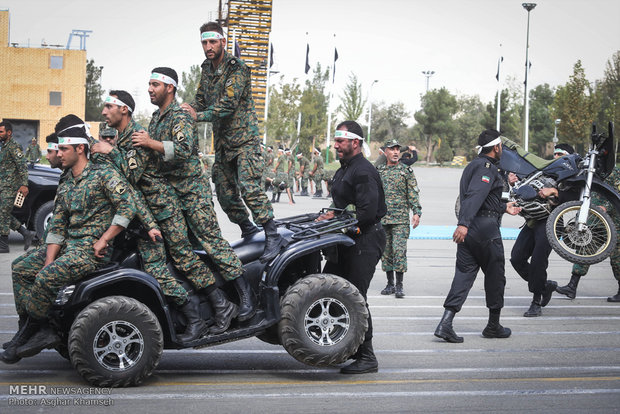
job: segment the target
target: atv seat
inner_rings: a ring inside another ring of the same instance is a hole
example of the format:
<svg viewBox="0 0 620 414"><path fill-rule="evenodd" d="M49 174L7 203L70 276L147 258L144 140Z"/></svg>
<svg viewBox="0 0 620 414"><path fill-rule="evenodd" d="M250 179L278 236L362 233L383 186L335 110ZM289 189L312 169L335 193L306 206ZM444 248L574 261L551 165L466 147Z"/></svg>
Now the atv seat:
<svg viewBox="0 0 620 414"><path fill-rule="evenodd" d="M230 244L242 263L245 264L257 260L262 254L264 250L265 240L264 232L255 233L252 237L236 240ZM279 234L286 239L290 240L293 233L289 230L281 227L277 229Z"/></svg>

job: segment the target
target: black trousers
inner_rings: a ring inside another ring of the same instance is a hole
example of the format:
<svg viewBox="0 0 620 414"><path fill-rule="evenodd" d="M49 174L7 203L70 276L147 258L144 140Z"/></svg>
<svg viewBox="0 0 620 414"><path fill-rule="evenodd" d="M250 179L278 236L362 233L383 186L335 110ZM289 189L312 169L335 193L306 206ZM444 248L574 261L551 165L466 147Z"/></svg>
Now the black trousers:
<svg viewBox="0 0 620 414"><path fill-rule="evenodd" d="M328 260L322 272L327 273L335 274L344 278L353 284L360 292L366 301L367 297L367 291L374 274L376 266L382 255L386 244L385 230L381 229L360 235L355 238L355 245L348 247L338 246L338 262ZM368 311L368 329L365 336L365 341L372 339L372 322L370 311Z"/></svg>
<svg viewBox="0 0 620 414"><path fill-rule="evenodd" d="M528 282L529 291L535 294L543 294L546 286L547 276L548 259L552 249L548 241L545 228L546 224L546 220L540 220L531 228L527 226L523 227L519 234L511 252L511 263L513 267L522 278Z"/></svg>
<svg viewBox="0 0 620 414"><path fill-rule="evenodd" d="M469 228L468 233L463 243L458 244L457 249L455 272L450 291L444 303L444 307L459 313L477 276L481 268L485 276L484 285L487 309L496 310L503 308L504 300L504 291L506 282L505 275L505 261L503 244L499 230L499 220L491 217L475 217Z"/></svg>

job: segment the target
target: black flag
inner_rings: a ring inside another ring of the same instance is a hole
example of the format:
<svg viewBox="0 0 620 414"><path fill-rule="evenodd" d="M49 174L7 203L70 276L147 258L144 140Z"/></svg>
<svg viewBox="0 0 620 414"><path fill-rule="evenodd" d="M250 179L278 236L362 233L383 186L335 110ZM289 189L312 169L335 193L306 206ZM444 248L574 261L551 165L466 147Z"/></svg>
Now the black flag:
<svg viewBox="0 0 620 414"><path fill-rule="evenodd" d="M305 65L305 74L309 74L308 73L310 69L309 58L309 44L307 44L306 56Z"/></svg>
<svg viewBox="0 0 620 414"><path fill-rule="evenodd" d="M338 55L337 48L335 48L334 58L333 75L332 83L336 82L335 81L336 66L336 62L338 59Z"/></svg>
<svg viewBox="0 0 620 414"><path fill-rule="evenodd" d="M270 44L270 57L269 68L271 68L273 66L274 62L274 51L273 44Z"/></svg>
<svg viewBox="0 0 620 414"><path fill-rule="evenodd" d="M235 38L234 52L234 56L238 58L241 58L241 50L239 45L236 39Z"/></svg>
<svg viewBox="0 0 620 414"><path fill-rule="evenodd" d="M502 61L503 63L503 57L502 55L498 61L498 67L496 77L496 79L499 83L500 70L500 66Z"/></svg>

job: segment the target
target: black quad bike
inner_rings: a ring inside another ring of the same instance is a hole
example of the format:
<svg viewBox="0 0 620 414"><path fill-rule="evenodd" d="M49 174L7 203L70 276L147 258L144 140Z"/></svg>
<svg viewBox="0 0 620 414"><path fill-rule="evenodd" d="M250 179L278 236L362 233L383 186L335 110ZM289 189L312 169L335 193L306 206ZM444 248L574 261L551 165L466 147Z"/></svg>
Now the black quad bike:
<svg viewBox="0 0 620 414"><path fill-rule="evenodd" d="M136 247L138 232L129 230L115 240L112 262L78 283L62 288L51 311L52 321L63 341L55 349L71 362L80 375L92 385L108 387L137 386L155 370L164 349L199 348L255 336L268 343L281 344L297 360L313 366L328 366L343 363L354 353L363 341L367 326L367 311L364 298L352 284L337 275L321 273L322 254L333 255L338 245L350 246L355 242L344 233L358 222L346 211L338 211L333 219L316 222L319 213L301 215L278 220L278 231L287 241L285 248L271 262L263 264L258 260L264 249L264 231L231 244L244 265L244 275L257 298L258 311L252 319L242 322L235 321L227 331L218 335L209 334L190 343L179 342L177 334L185 330L185 320L182 313L166 301L157 281L142 270L141 260ZM196 251L214 272L218 285L232 301L239 302L235 287L226 283L203 251ZM209 322L212 312L205 295L199 292L201 317ZM191 286L178 270L169 264L171 270L189 292Z"/></svg>
<svg viewBox="0 0 620 414"><path fill-rule="evenodd" d="M620 195L617 189L604 182L615 166L613 124L609 123L607 135L597 133L595 125L592 129L591 145L587 154L583 158L576 154L570 154L554 160L545 160L527 152L512 141L504 139L503 153L499 165L501 170L515 173L520 179L510 188L507 200L516 202L522 209L521 215L528 219L547 219L546 232L550 245L557 254L570 262L588 265L598 263L609 257L616 247L617 239L617 231L610 216L599 207L591 203L592 192L597 192L620 212ZM561 195L567 195L565 200L560 197L562 204L555 206L553 202L541 198L536 194L544 187L558 188Z"/></svg>

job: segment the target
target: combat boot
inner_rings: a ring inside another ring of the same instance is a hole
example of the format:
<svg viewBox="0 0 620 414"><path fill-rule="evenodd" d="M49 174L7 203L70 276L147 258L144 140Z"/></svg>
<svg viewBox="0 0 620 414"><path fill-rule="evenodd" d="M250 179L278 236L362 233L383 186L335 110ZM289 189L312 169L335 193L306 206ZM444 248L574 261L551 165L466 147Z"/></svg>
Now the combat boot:
<svg viewBox="0 0 620 414"><path fill-rule="evenodd" d="M273 190L272 195L271 203L275 203L276 201L276 191L274 191Z"/></svg>
<svg viewBox="0 0 620 414"><path fill-rule="evenodd" d="M620 302L620 281L618 281L619 286L618 293L615 295L607 298L607 301L610 302Z"/></svg>
<svg viewBox="0 0 620 414"><path fill-rule="evenodd" d="M567 285L563 286L556 287L556 292L557 292L566 296L570 299L575 299L576 295L576 290L581 276L572 274L570 280Z"/></svg>
<svg viewBox="0 0 620 414"><path fill-rule="evenodd" d="M24 239L24 250L28 250L36 236L36 233L28 230L24 225L21 225L18 231L23 237Z"/></svg>
<svg viewBox="0 0 620 414"><path fill-rule="evenodd" d="M40 322L29 317L21 328L17 333L13 339L11 344L9 344L4 352L0 354L0 361L1 361L7 364L13 364L22 359L17 354L18 348L25 344L40 328Z"/></svg>
<svg viewBox="0 0 620 414"><path fill-rule="evenodd" d="M278 191L276 197L276 202L280 203L278 202L280 202L281 191Z"/></svg>
<svg viewBox="0 0 620 414"><path fill-rule="evenodd" d="M533 299L529 308L524 314L523 316L526 317L537 317L542 315L541 295L539 294L534 294Z"/></svg>
<svg viewBox="0 0 620 414"><path fill-rule="evenodd" d="M511 330L502 326L499 322L500 314L501 310L490 310L488 323L482 332L483 337L488 338L508 338L511 334Z"/></svg>
<svg viewBox="0 0 620 414"><path fill-rule="evenodd" d="M455 332L452 326L452 322L455 315L454 311L450 309L445 309L444 314L434 334L437 337L443 339L448 342L455 343L460 343L464 342L463 337L459 337Z"/></svg>
<svg viewBox="0 0 620 414"><path fill-rule="evenodd" d="M396 272L395 296L397 298L404 298L405 295L403 289L403 273L401 272Z"/></svg>
<svg viewBox="0 0 620 414"><path fill-rule="evenodd" d="M265 247L263 253L259 259L261 263L265 263L273 259L279 254L281 249L284 245L285 241L279 234L277 231L277 226L274 220L270 218L270 220L263 224L265 235Z"/></svg>
<svg viewBox="0 0 620 414"><path fill-rule="evenodd" d="M0 237L0 253L9 253L8 235L3 235L1 236Z"/></svg>
<svg viewBox="0 0 620 414"><path fill-rule="evenodd" d="M40 329L33 335L22 345L17 348L17 356L21 358L34 356L41 352L44 349L50 349L61 343L61 339L54 328L46 321L40 321Z"/></svg>
<svg viewBox="0 0 620 414"><path fill-rule="evenodd" d="M552 293L556 290L557 286L557 282L550 280L549 279L546 283L544 293L543 291L542 297L540 303L541 306L544 307L549 303L552 296Z"/></svg>
<svg viewBox="0 0 620 414"><path fill-rule="evenodd" d="M378 362L374 353L371 339L362 343L356 354L358 355L355 361L344 367L339 371L343 374L360 374L378 372Z"/></svg>
<svg viewBox="0 0 620 414"><path fill-rule="evenodd" d="M236 278L233 282L238 294L240 300L239 307L239 314L237 318L240 321L245 321L251 319L256 313L256 307L254 299L254 295L250 286L246 279L242 276Z"/></svg>
<svg viewBox="0 0 620 414"><path fill-rule="evenodd" d="M21 330L25 323L27 319L27 316L21 315L19 315L18 324L18 330L14 336L10 341L3 343L2 348L5 349L12 344L19 335L19 331Z"/></svg>
<svg viewBox="0 0 620 414"><path fill-rule="evenodd" d="M309 196L307 189L303 189L299 195L302 196Z"/></svg>
<svg viewBox="0 0 620 414"><path fill-rule="evenodd" d="M232 321L238 314L238 306L228 300L220 289L216 288L207 295L214 311L214 315L215 325L210 328L209 333L215 335L223 333L229 328Z"/></svg>
<svg viewBox="0 0 620 414"><path fill-rule="evenodd" d="M182 334L177 335L178 340L182 342L190 342L195 340L208 333L208 327L204 320L200 317L199 306L199 298L195 295L190 295L185 303L179 309L184 315L187 322L185 330Z"/></svg>
<svg viewBox="0 0 620 414"><path fill-rule="evenodd" d="M313 197L316 198L322 198L322 190L317 190L314 195Z"/></svg>
<svg viewBox="0 0 620 414"><path fill-rule="evenodd" d="M239 226L242 232L241 235L242 238L249 238L260 231L260 229L253 223L247 218L240 223L239 222Z"/></svg>
<svg viewBox="0 0 620 414"><path fill-rule="evenodd" d="M386 286L381 292L382 295L389 295L394 294L395 290L394 283L394 272L392 271L388 271L386 272L387 280L387 284Z"/></svg>

